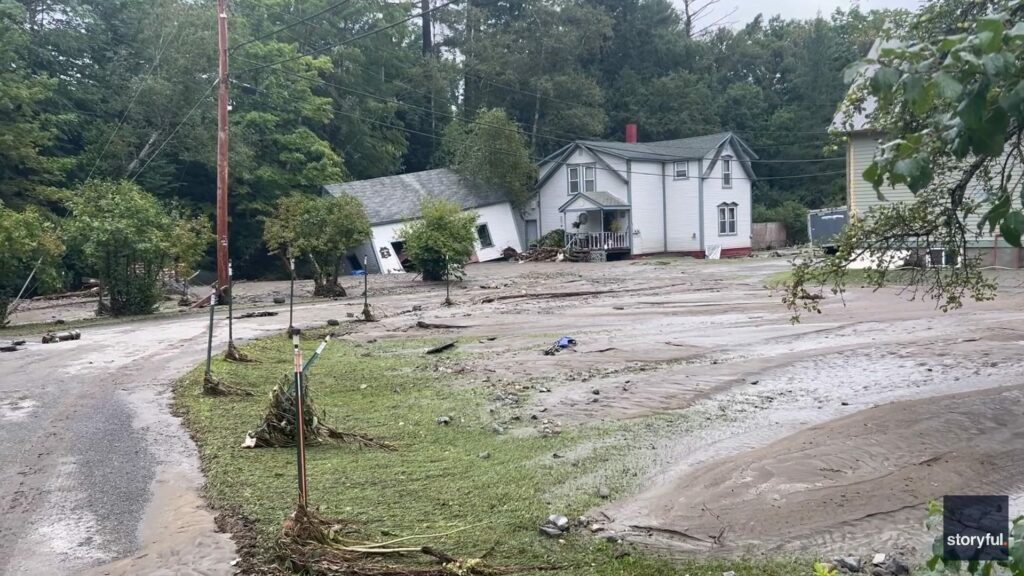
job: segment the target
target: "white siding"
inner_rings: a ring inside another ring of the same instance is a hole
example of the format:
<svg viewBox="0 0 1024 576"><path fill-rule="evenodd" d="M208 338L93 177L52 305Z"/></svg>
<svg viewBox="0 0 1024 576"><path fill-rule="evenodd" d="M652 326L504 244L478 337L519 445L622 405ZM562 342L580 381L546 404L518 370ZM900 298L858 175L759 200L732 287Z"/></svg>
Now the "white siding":
<svg viewBox="0 0 1024 576"><path fill-rule="evenodd" d="M631 161L631 196L633 241L632 254L662 253L666 251L665 237L664 233L666 222L665 223L664 198L662 184L662 163L649 161Z"/></svg>
<svg viewBox="0 0 1024 576"><path fill-rule="evenodd" d="M381 269L381 273L400 273L405 271L391 242L398 241L398 234L404 223L394 223L375 226L371 228L373 247L379 260Z"/></svg>
<svg viewBox="0 0 1024 576"><path fill-rule="evenodd" d="M502 258L502 251L509 246L519 252L523 251L512 208L508 202L475 209L478 214L477 224L487 224L493 244L491 248L482 248L478 240L476 244L477 260L482 261L494 260Z"/></svg>
<svg viewBox="0 0 1024 576"><path fill-rule="evenodd" d="M666 197L667 231L668 235L667 248L668 252L685 252L700 251L700 245L699 174L699 162L695 160L689 160L689 179L674 179L674 162L666 163Z"/></svg>
<svg viewBox="0 0 1024 576"><path fill-rule="evenodd" d="M734 157L732 163L732 188L723 188L721 159L716 162L704 183L704 217L705 247L720 245L723 250L741 248L749 248L751 244L751 226L752 210L751 183L746 173ZM737 218L736 235L723 235L719 233L718 206L723 203L737 203ZM725 146L721 154L735 156L729 146ZM705 159L705 167L709 165L712 155Z"/></svg>
<svg viewBox="0 0 1024 576"><path fill-rule="evenodd" d="M602 164L595 155L583 150L576 150L570 157L565 159L561 165L555 168L556 172L545 182L538 192L538 210L540 225L540 234L543 235L555 229L572 230L568 227L571 222L566 222L558 208L570 198L566 165L595 163L597 168L596 173L596 189L610 193L626 201L627 197L626 184L622 178ZM601 154L601 159L614 168L625 171L625 161L619 158Z"/></svg>
<svg viewBox="0 0 1024 576"><path fill-rule="evenodd" d="M507 247L512 247L518 252L523 249L512 207L508 202L474 209L478 216L477 224L487 224L493 246L484 249L477 240L475 244L475 259L480 262L502 258L502 251ZM404 272L392 243L399 241L399 233L406 222L400 222L375 226L371 228L373 248L381 264L382 273L397 273Z"/></svg>

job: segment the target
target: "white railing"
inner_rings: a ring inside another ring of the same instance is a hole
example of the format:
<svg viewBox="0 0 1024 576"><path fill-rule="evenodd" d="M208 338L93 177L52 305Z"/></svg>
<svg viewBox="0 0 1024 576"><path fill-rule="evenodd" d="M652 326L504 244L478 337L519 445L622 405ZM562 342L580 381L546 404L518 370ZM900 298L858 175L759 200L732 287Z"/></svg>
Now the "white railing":
<svg viewBox="0 0 1024 576"><path fill-rule="evenodd" d="M595 233L566 233L566 249L590 250L629 249L629 238L627 233L623 232L599 232Z"/></svg>

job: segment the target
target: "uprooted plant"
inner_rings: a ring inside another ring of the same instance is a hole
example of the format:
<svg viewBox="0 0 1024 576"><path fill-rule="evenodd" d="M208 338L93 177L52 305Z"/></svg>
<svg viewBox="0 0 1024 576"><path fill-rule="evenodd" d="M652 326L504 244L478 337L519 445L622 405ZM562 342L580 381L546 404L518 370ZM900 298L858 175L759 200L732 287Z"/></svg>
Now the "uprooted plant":
<svg viewBox="0 0 1024 576"><path fill-rule="evenodd" d="M231 384L226 383L215 377L209 371L204 374L202 390L204 394L211 396L252 396L254 392Z"/></svg>
<svg viewBox="0 0 1024 576"><path fill-rule="evenodd" d="M248 432L242 446L250 448L271 447L291 447L297 444L297 418L294 386L291 378L286 375L270 394L270 401L267 412L260 427ZM309 397L308 388L305 387L303 396L304 436L307 445L317 445L330 442L356 444L368 447L390 450L392 447L367 435L337 430L323 421L327 414L322 411L318 412ZM302 378L308 382L308 374Z"/></svg>
<svg viewBox="0 0 1024 576"><path fill-rule="evenodd" d="M326 519L307 507L300 504L283 524L277 548L280 556L287 569L320 573L350 574L364 576L492 576L528 571L551 569L555 567L525 567L491 566L484 562L487 552L476 558L462 559L450 555L430 545L413 545L414 542L440 538L478 526L466 526L442 533L401 537L382 542L374 542L361 539L357 529L349 522ZM409 554L422 554L434 559L441 565L424 567L395 565L382 561L386 557L403 556Z"/></svg>

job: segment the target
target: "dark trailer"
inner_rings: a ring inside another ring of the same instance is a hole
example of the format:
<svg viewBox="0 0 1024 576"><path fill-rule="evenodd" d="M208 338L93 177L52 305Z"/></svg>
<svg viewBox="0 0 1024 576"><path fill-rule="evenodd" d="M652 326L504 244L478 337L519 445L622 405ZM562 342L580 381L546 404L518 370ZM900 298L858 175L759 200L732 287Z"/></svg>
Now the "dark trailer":
<svg viewBox="0 0 1024 576"><path fill-rule="evenodd" d="M819 247L828 252L834 251L840 235L843 231L848 221L848 211L846 206L841 207L810 210L807 217L808 221L808 236L812 245Z"/></svg>

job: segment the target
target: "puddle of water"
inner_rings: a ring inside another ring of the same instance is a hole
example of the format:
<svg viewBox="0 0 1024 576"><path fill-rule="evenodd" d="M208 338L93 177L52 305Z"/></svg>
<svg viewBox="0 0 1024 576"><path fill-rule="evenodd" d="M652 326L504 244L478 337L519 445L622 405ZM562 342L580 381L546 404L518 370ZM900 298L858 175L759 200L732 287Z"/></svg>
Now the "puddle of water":
<svg viewBox="0 0 1024 576"><path fill-rule="evenodd" d="M0 421L5 422L16 422L24 420L34 411L38 403L34 400L24 398L0 403Z"/></svg>

